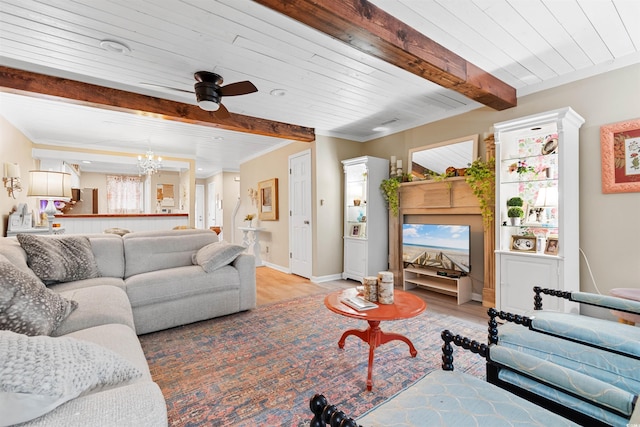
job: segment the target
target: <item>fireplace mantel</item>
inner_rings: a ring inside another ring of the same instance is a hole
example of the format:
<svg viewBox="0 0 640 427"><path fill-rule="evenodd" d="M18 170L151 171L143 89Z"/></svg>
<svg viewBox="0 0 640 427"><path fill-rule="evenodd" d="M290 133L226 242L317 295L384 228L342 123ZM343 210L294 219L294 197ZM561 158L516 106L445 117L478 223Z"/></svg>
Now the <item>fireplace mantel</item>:
<svg viewBox="0 0 640 427"><path fill-rule="evenodd" d="M402 283L402 224L406 215L482 215L478 200L463 177L453 177L440 181L433 180L402 183L399 190L399 213L397 217L390 213L389 219L390 269L394 274L396 283ZM493 308L495 301L494 266L494 233L493 224L489 227L485 227L483 231L484 257L484 271L482 297L483 306Z"/></svg>

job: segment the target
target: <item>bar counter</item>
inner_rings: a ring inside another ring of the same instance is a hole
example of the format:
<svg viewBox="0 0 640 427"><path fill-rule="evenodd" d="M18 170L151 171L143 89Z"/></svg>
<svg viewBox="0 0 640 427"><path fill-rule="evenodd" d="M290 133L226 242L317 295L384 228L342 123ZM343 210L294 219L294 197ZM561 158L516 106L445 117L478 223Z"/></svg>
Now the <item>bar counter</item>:
<svg viewBox="0 0 640 427"><path fill-rule="evenodd" d="M166 230L171 229L177 226L189 226L189 214L185 213L162 213L158 214L154 213L148 214L143 213L141 214L66 214L55 215L55 222L61 224L65 229L66 234L82 234L101 233L110 228L122 228L132 231L145 231Z"/></svg>

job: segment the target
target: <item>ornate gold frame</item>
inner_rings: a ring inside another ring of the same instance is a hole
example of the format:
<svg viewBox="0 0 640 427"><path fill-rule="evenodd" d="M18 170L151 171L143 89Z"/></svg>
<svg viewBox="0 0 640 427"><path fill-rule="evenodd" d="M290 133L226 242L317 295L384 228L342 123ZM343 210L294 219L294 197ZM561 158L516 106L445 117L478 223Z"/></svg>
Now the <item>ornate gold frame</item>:
<svg viewBox="0 0 640 427"><path fill-rule="evenodd" d="M259 202L259 216L260 220L269 221L278 221L278 179L276 178L271 179L259 182L258 186Z"/></svg>

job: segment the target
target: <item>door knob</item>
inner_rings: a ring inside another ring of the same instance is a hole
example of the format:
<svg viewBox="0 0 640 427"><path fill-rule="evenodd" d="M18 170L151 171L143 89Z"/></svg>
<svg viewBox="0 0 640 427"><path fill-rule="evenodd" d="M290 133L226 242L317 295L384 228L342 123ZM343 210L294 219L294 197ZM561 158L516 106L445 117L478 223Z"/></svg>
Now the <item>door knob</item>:
<svg viewBox="0 0 640 427"><path fill-rule="evenodd" d="M304 223L305 225L309 225L311 223L307 220L305 220Z"/></svg>

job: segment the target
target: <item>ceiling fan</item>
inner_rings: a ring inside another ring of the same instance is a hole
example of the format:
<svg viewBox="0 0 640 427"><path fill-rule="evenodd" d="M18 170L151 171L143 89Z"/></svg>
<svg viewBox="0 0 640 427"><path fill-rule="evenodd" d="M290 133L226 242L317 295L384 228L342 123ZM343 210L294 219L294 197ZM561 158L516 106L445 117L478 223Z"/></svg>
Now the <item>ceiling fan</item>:
<svg viewBox="0 0 640 427"><path fill-rule="evenodd" d="M169 87L146 83L141 83L147 86L153 86L182 92L195 93L197 102L199 107L204 110L214 112L217 117L224 118L231 116L228 111L221 101L223 96L232 96L243 95L253 93L258 91L254 84L249 81L243 81L221 86L223 82L223 77L213 72L203 71L199 71L193 74L196 81L194 87L194 91L190 91L182 89Z"/></svg>

